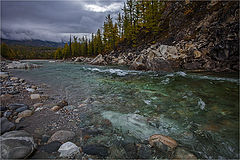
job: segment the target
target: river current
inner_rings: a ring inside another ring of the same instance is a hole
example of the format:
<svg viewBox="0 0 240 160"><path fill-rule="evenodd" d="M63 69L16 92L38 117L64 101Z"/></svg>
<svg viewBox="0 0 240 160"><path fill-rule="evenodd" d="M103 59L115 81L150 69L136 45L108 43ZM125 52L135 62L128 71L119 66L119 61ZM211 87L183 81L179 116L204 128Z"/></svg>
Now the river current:
<svg viewBox="0 0 240 160"><path fill-rule="evenodd" d="M63 97L72 105L77 106L82 103L87 99L93 101L91 112L93 113L91 117L81 117L86 119L82 125L89 125L90 121L102 119L106 119L110 120L117 133L121 131L122 137L131 137L140 141L144 141L150 136L154 134L161 134L169 136L177 140L180 144L195 154L199 158L239 158L239 82L238 75L234 74L229 74L204 72L198 73L180 71L171 73L164 72L140 71L130 70L126 67L112 66L94 66L80 63L76 64L70 63L50 63L47 61L34 62L43 65L43 67L30 70L13 70L14 74L27 80L49 85L55 95ZM108 137L114 139L114 135Z"/></svg>

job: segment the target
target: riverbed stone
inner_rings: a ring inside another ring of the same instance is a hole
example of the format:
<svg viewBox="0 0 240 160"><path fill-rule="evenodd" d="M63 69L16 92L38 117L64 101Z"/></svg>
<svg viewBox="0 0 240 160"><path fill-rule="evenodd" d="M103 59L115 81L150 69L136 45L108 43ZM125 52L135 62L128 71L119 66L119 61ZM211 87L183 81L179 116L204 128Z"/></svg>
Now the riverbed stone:
<svg viewBox="0 0 240 160"><path fill-rule="evenodd" d="M35 89L31 88L27 88L25 89L29 92L35 92Z"/></svg>
<svg viewBox="0 0 240 160"><path fill-rule="evenodd" d="M10 79L11 81L15 81L19 79L16 77L11 77Z"/></svg>
<svg viewBox="0 0 240 160"><path fill-rule="evenodd" d="M68 105L68 102L65 100L63 100L56 105L60 107L62 108L63 108L63 107Z"/></svg>
<svg viewBox="0 0 240 160"><path fill-rule="evenodd" d="M28 117L32 115L33 114L32 110L26 110L22 112L21 111L18 115L18 118Z"/></svg>
<svg viewBox="0 0 240 160"><path fill-rule="evenodd" d="M48 143L55 141L58 141L64 143L72 139L75 135L75 133L71 131L62 130L58 130L60 131L55 132L50 138L48 141Z"/></svg>
<svg viewBox="0 0 240 160"><path fill-rule="evenodd" d="M8 105L8 108L11 110L15 110L22 107L27 107L27 108L29 107L25 104L21 104L15 103L17 104L12 104Z"/></svg>
<svg viewBox="0 0 240 160"><path fill-rule="evenodd" d="M37 108L43 106L43 103L36 103L32 106L35 108Z"/></svg>
<svg viewBox="0 0 240 160"><path fill-rule="evenodd" d="M6 111L7 109L8 108L4 106L0 106L0 111Z"/></svg>
<svg viewBox="0 0 240 160"><path fill-rule="evenodd" d="M156 135L152 135L149 139L149 144L153 147L157 148L161 150L171 150L177 147L178 144L177 143L175 140L168 136L161 135L159 134L154 134ZM165 145L168 147L170 148L166 148Z"/></svg>
<svg viewBox="0 0 240 160"><path fill-rule="evenodd" d="M0 78L7 78L8 77L8 73L6 72L1 72L0 70Z"/></svg>
<svg viewBox="0 0 240 160"><path fill-rule="evenodd" d="M4 159L21 159L26 158L33 152L35 148L35 144L33 138L30 134L23 130L19 130L21 131L14 131L8 132L4 134L0 137L1 147L1 158Z"/></svg>
<svg viewBox="0 0 240 160"><path fill-rule="evenodd" d="M16 111L18 113L22 112L28 109L28 106L22 106L24 107L17 108Z"/></svg>
<svg viewBox="0 0 240 160"><path fill-rule="evenodd" d="M55 112L61 109L63 107L58 106L54 106L50 109Z"/></svg>
<svg viewBox="0 0 240 160"><path fill-rule="evenodd" d="M58 141L54 141L52 142L47 144L39 147L38 149L39 151L43 151L48 153L57 152L60 147L62 144L62 143Z"/></svg>
<svg viewBox="0 0 240 160"><path fill-rule="evenodd" d="M31 94L30 97L32 99L40 99L40 95L38 94Z"/></svg>
<svg viewBox="0 0 240 160"><path fill-rule="evenodd" d="M83 146L82 148L83 152L89 155L96 155L103 158L107 156L108 156L108 147L105 146L101 144L89 144L91 145Z"/></svg>
<svg viewBox="0 0 240 160"><path fill-rule="evenodd" d="M59 153L60 151L60 157L67 158L74 158L75 155L80 153L79 148L78 146L71 142L67 142L63 144L62 144L58 150Z"/></svg>
<svg viewBox="0 0 240 160"><path fill-rule="evenodd" d="M0 127L1 131L1 134L5 134L4 133L12 130L15 129L15 124L9 121L6 117L2 117L0 120L1 128Z"/></svg>
<svg viewBox="0 0 240 160"><path fill-rule="evenodd" d="M8 110L4 112L3 116L7 118L9 118L12 114L13 112Z"/></svg>

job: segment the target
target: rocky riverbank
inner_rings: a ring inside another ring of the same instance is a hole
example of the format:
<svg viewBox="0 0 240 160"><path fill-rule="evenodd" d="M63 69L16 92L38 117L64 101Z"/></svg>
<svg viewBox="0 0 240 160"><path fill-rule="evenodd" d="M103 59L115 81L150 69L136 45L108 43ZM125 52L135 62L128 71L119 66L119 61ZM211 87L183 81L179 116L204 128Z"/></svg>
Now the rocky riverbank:
<svg viewBox="0 0 240 160"><path fill-rule="evenodd" d="M82 102L78 107L70 104L65 100L57 99L51 96L48 86L44 84L35 84L14 76L8 68L6 63L2 62L1 73L1 135L0 139L1 143L1 158L35 158L39 159L46 158L104 158L117 159L121 158L142 159L150 159L155 157L170 158L196 159L197 157L179 145L177 141L166 135L153 135L147 140L142 142L140 141L136 142L119 140L116 145L111 145L104 143L104 137L115 136L114 129L110 121L106 119L96 122L89 122L89 125L81 125L81 122L86 121L86 116L91 116L91 108L98 103L91 97ZM112 130L112 135L105 135L104 130Z"/></svg>
<svg viewBox="0 0 240 160"><path fill-rule="evenodd" d="M239 2L227 1L211 1L194 2L186 0L187 1L175 2L166 2L166 7L164 13L162 13L162 20L159 24L159 27L163 27L163 32L158 35L159 39L149 40L147 42L147 37L142 37L136 40L139 44L135 47L130 48L128 44L122 44L115 50L107 54L99 55L91 61L87 60L82 57L75 58L74 61L90 62L90 64L103 65L113 64L114 65L128 65L130 68L140 70L151 70L158 71L162 70L166 71L179 70L196 70L220 72L239 72Z"/></svg>

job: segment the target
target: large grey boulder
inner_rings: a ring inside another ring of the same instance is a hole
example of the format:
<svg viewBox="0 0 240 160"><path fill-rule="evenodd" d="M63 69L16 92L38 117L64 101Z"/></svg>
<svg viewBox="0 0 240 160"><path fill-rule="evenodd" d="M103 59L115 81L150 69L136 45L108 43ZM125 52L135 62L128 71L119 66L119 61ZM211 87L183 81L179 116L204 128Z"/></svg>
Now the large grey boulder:
<svg viewBox="0 0 240 160"><path fill-rule="evenodd" d="M28 157L33 152L35 148L35 144L33 138L30 134L25 131L21 130L22 131L14 131L8 132L0 136L1 152L1 159L23 159Z"/></svg>
<svg viewBox="0 0 240 160"><path fill-rule="evenodd" d="M15 128L15 124L9 121L8 120L7 118L3 117L0 119L1 129L1 134L2 134L9 131L13 130Z"/></svg>
<svg viewBox="0 0 240 160"><path fill-rule="evenodd" d="M62 144L58 150L58 152L62 153L60 155L60 157L67 158L74 158L75 155L80 153L79 149L80 148L73 143L71 142L67 142L63 144Z"/></svg>
<svg viewBox="0 0 240 160"><path fill-rule="evenodd" d="M100 53L98 56L93 59L90 63L90 64L97 65L106 65L106 63L102 55Z"/></svg>

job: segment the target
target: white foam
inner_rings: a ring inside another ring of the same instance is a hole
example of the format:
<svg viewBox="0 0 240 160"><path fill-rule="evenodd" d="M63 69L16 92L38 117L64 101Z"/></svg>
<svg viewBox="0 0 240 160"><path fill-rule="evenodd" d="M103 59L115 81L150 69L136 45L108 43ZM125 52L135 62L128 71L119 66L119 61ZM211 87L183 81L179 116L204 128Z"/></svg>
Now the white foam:
<svg viewBox="0 0 240 160"><path fill-rule="evenodd" d="M144 100L144 103L148 105L152 104L151 103L151 101L149 100Z"/></svg>
<svg viewBox="0 0 240 160"><path fill-rule="evenodd" d="M124 70L118 69L106 69L92 68L86 68L84 67L85 70L95 71L103 73L106 73L115 74L119 76L125 76L129 74L134 75L141 73L141 71Z"/></svg>
<svg viewBox="0 0 240 160"><path fill-rule="evenodd" d="M199 98L198 102L198 106L199 106L201 110L204 110L206 105L204 101L200 98Z"/></svg>

